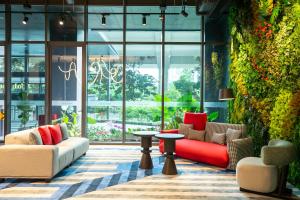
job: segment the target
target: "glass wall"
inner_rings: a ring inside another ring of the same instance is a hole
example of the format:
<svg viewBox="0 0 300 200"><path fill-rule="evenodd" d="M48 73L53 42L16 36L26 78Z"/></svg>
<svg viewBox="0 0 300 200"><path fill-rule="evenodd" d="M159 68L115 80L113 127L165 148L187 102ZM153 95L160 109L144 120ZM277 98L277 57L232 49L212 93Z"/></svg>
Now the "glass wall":
<svg viewBox="0 0 300 200"><path fill-rule="evenodd" d="M44 115L45 111L45 105L44 101L45 97L45 48L44 44L12 44L11 69L11 132L13 132L37 126L39 123L39 119L41 115Z"/></svg>
<svg viewBox="0 0 300 200"><path fill-rule="evenodd" d="M127 45L126 50L126 85L125 83L126 91L126 137L127 141L136 140L137 138L132 136L132 132L138 130L159 130L161 125L161 86L162 82L161 71L161 45L144 45Z"/></svg>
<svg viewBox="0 0 300 200"><path fill-rule="evenodd" d="M179 117L182 119L184 112L200 112L200 98L201 94L200 89L201 73L200 56L201 50L199 45L165 45L165 76L164 80L165 82L164 86L165 92L165 105L164 109L165 121L165 126L167 129L176 127L178 122L177 118Z"/></svg>
<svg viewBox="0 0 300 200"><path fill-rule="evenodd" d="M122 141L122 100L123 80L122 45L104 44L106 45L88 45L88 52L87 91L87 135L90 140L103 142L110 141L118 142Z"/></svg>
<svg viewBox="0 0 300 200"><path fill-rule="evenodd" d="M5 12L4 14L5 9L5 5L1 5L0 3L0 12L3 12L1 13L0 14L0 41L4 41L5 39Z"/></svg>
<svg viewBox="0 0 300 200"><path fill-rule="evenodd" d="M82 47L58 47L53 47L51 50L52 59L51 57L51 90L52 104L51 115L52 123L63 122L67 124L69 131L70 136L81 136L81 126L82 104Z"/></svg>
<svg viewBox="0 0 300 200"><path fill-rule="evenodd" d="M4 122L5 118L4 105L4 86L5 88L4 81L4 70L5 72L4 63L4 55L5 57L4 50L4 46L0 46L0 140L3 140L4 132Z"/></svg>

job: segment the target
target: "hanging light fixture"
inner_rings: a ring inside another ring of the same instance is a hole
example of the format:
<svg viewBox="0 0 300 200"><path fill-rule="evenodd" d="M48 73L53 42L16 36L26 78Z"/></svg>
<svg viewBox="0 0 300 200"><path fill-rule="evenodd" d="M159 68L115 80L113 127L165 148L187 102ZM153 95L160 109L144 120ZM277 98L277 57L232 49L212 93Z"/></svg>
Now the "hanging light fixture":
<svg viewBox="0 0 300 200"><path fill-rule="evenodd" d="M182 6L181 15L185 16L183 17L188 17L188 13L185 11L186 5L187 4L186 0L182 0Z"/></svg>
<svg viewBox="0 0 300 200"><path fill-rule="evenodd" d="M24 12L24 18L23 16L22 24L27 25L29 19Z"/></svg>
<svg viewBox="0 0 300 200"><path fill-rule="evenodd" d="M142 21L142 25L145 26L147 25L146 16L147 15L143 14Z"/></svg>
<svg viewBox="0 0 300 200"><path fill-rule="evenodd" d="M64 21L65 21L63 16L60 16L59 21L59 25L62 26L64 25Z"/></svg>
<svg viewBox="0 0 300 200"><path fill-rule="evenodd" d="M102 14L101 24L104 25L106 25L106 19L105 14Z"/></svg>
<svg viewBox="0 0 300 200"><path fill-rule="evenodd" d="M230 88L222 88L224 89L220 89L219 92L219 100L224 101L226 101L234 99L233 90Z"/></svg>

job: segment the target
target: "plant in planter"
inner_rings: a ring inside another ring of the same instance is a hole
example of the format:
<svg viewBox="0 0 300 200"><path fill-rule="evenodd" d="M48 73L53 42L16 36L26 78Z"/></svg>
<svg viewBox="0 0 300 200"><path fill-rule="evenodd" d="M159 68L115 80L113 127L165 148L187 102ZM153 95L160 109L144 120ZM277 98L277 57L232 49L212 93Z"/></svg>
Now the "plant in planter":
<svg viewBox="0 0 300 200"><path fill-rule="evenodd" d="M26 128L26 124L28 123L30 116L30 112L32 112L32 110L29 104L28 97L28 92L26 91L21 91L18 96L21 104L17 105L18 110L20 110L20 114L18 115L18 119L19 117L21 123L20 130L22 130Z"/></svg>

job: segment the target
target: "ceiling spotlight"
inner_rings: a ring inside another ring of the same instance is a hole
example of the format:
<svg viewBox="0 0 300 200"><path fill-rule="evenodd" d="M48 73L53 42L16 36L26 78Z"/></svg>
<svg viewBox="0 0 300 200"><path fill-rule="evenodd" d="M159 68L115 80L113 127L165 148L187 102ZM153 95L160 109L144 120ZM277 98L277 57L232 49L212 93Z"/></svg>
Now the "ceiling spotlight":
<svg viewBox="0 0 300 200"><path fill-rule="evenodd" d="M101 21L102 25L106 25L106 18L104 14L102 14L102 18Z"/></svg>
<svg viewBox="0 0 300 200"><path fill-rule="evenodd" d="M188 17L188 14L185 10L187 1L186 3L186 0L182 0L182 6L181 15L185 16L183 17Z"/></svg>
<svg viewBox="0 0 300 200"><path fill-rule="evenodd" d="M161 15L159 17L160 20L163 20L164 18L164 14L162 12Z"/></svg>
<svg viewBox="0 0 300 200"><path fill-rule="evenodd" d="M29 10L31 9L31 5L29 4L28 0L23 4L23 8Z"/></svg>
<svg viewBox="0 0 300 200"><path fill-rule="evenodd" d="M147 15L143 14L142 21L142 25L145 26L147 25L146 16Z"/></svg>
<svg viewBox="0 0 300 200"><path fill-rule="evenodd" d="M22 24L26 25L28 22L29 18L28 17L24 15L24 17L22 21Z"/></svg>
<svg viewBox="0 0 300 200"><path fill-rule="evenodd" d="M64 24L64 17L62 15L59 19L58 24L59 22L59 25L63 26Z"/></svg>

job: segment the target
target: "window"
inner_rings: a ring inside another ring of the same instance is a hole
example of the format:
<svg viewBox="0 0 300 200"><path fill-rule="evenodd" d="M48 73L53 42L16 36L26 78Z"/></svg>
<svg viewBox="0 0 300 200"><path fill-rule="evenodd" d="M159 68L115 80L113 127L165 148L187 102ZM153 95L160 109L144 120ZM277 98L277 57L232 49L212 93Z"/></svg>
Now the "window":
<svg viewBox="0 0 300 200"><path fill-rule="evenodd" d="M44 44L13 44L12 46L11 69L12 67L11 76L11 101L12 99L11 108L11 131L14 132L20 130L26 129L37 126L39 123L39 116L44 115L45 105L44 98L45 100L45 48ZM32 66L40 66L34 70L36 71L32 71Z"/></svg>
<svg viewBox="0 0 300 200"><path fill-rule="evenodd" d="M5 39L5 12L4 14L5 9L5 5L0 5L0 13L1 11L0 16L0 41L4 41Z"/></svg>

